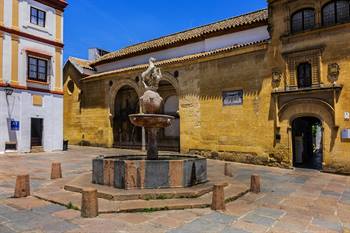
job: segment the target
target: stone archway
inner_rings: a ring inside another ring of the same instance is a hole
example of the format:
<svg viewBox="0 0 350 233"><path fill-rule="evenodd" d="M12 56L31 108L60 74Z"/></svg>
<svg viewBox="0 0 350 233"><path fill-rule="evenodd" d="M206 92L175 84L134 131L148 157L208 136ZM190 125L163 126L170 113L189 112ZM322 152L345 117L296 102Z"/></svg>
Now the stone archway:
<svg viewBox="0 0 350 233"><path fill-rule="evenodd" d="M138 96L139 97L143 96L141 95L143 94L141 89L138 84L134 81L130 79L122 79L124 80L119 80L114 83L111 87L110 89L109 106L110 110L110 114L111 120L114 116L115 112L115 104L116 96L119 90L125 86L128 86L134 89Z"/></svg>
<svg viewBox="0 0 350 233"><path fill-rule="evenodd" d="M172 122L172 126L165 129L160 130L159 135L159 147L163 150L180 151L180 118L178 113L179 107L178 89L171 83L166 79L162 79L159 84L159 87L158 91L160 95L163 99L162 114L172 115L176 119Z"/></svg>
<svg viewBox="0 0 350 233"><path fill-rule="evenodd" d="M330 104L321 100L317 99L296 99L287 103L280 107L279 115L280 127L280 132L286 134L282 137L285 138L281 142L288 146L289 152L290 164L294 164L293 157L293 147L294 143L293 138L293 123L296 119L305 117L308 118L315 118L319 120L322 126L323 135L322 139L323 151L322 150L323 158L323 165L327 162L330 153L333 147L334 143L337 133L337 129L334 123L334 110Z"/></svg>
<svg viewBox="0 0 350 233"><path fill-rule="evenodd" d="M161 82L165 83L163 82L167 82L172 85L172 86L175 90L176 91L176 95L179 96L180 94L179 84L177 79L173 77L170 77L166 75L164 75L161 81Z"/></svg>
<svg viewBox="0 0 350 233"><path fill-rule="evenodd" d="M122 148L135 149L142 149L142 129L131 124L129 119L129 115L132 114L139 113L140 108L139 103L139 93L136 88L139 88L132 82L125 81L116 84L112 90L112 97L110 109L111 113L111 119L113 131L113 143L114 147Z"/></svg>
<svg viewBox="0 0 350 233"><path fill-rule="evenodd" d="M322 122L318 118L314 117L300 117L293 120L292 125L292 133L293 165L294 167L309 168L318 170L322 170L323 154L323 131Z"/></svg>

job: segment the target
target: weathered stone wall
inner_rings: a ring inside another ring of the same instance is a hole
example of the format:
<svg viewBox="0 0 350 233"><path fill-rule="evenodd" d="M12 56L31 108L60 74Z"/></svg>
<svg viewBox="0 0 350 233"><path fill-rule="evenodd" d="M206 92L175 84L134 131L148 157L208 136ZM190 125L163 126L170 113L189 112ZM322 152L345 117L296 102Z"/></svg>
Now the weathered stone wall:
<svg viewBox="0 0 350 233"><path fill-rule="evenodd" d="M64 71L64 82L63 86L64 94L64 139L69 141L70 144L79 144L81 141L81 104L80 97L81 89L79 84L80 74L71 66L67 66ZM74 86L73 85L74 91L72 92L68 91L68 82L73 82Z"/></svg>
<svg viewBox="0 0 350 233"><path fill-rule="evenodd" d="M273 120L270 115L271 95L271 87L269 79L270 70L266 62L266 50L262 50L256 52L209 61L190 66L191 71L179 79L182 94L180 102L181 118L181 148L183 152L196 151L210 151L209 155L214 154L222 155L228 160L252 162L255 158L251 159L244 155L254 157L259 156L258 160L267 161L273 144L274 133ZM243 90L244 96L242 105L230 106L224 106L222 97L223 91L233 91L236 90Z"/></svg>
<svg viewBox="0 0 350 233"><path fill-rule="evenodd" d="M321 12L322 6L330 1L327 0L303 1L294 1L281 0L277 1L270 1L271 42L268 53L270 63L272 67L276 67L283 71L283 77L288 80L289 73L287 61L285 55L291 52L298 51L304 51L307 59L310 57L306 52L315 49L320 49L321 53L319 67L321 87L332 84L328 79L328 64L337 63L340 68L340 74L337 84L343 85L342 89L339 94L335 94L335 104L332 103L333 99L324 97L329 94L323 91L313 94L317 96L308 95L313 98L323 99L329 102L334 111L325 108L321 106L314 106L314 103L297 104L289 108L289 119L280 119L281 123L280 128L282 140L280 144L289 149L285 151L292 156L292 150L289 145L291 144L291 120L296 116L315 116L321 120L324 130L324 170L333 172L344 173L350 173L350 142L341 141L341 130L350 128L350 121L344 120L344 112L350 112L350 47L348 42L350 39L349 23L341 24L328 27L322 26L321 19ZM293 34L290 31L290 16L296 11L305 7L311 7L315 9L316 15L316 28L310 31Z"/></svg>
<svg viewBox="0 0 350 233"><path fill-rule="evenodd" d="M91 82L83 82L82 85L84 91L82 97L82 113L81 124L82 144L86 145L95 146L112 147L113 143L113 132L110 119L110 115L108 102L109 94L109 87L107 82L101 81L95 81Z"/></svg>

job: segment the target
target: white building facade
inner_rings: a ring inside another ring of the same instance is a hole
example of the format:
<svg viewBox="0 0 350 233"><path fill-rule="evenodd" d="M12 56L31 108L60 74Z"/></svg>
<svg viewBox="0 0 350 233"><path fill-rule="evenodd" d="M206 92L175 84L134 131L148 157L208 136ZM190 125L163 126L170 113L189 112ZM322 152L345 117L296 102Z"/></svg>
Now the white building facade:
<svg viewBox="0 0 350 233"><path fill-rule="evenodd" d="M63 103L62 80L63 50L63 12L67 4L64 0L0 0L0 153L15 151L21 152L62 150L63 142Z"/></svg>

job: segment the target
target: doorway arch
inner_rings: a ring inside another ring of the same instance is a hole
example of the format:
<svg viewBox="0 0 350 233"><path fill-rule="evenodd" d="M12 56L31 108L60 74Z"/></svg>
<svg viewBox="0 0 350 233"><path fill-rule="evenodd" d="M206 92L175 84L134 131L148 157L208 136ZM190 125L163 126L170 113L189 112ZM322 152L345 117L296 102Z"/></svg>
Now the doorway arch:
<svg viewBox="0 0 350 233"><path fill-rule="evenodd" d="M138 94L134 88L128 85L123 85L118 91L115 96L114 106L113 129L113 137L114 141L113 146L119 148L138 149L142 149L142 129L133 125L129 119L129 115L132 114L139 113L140 106L139 105L139 98Z"/></svg>
<svg viewBox="0 0 350 233"><path fill-rule="evenodd" d="M177 151L178 153L180 150L180 119L178 111L179 111L179 100L176 87L171 83L167 80L161 80L159 83L159 87L158 91L160 95L163 99L163 104L161 112L163 114L174 116L176 118L172 121L172 125L164 129L161 129L159 133L159 147L163 150Z"/></svg>
<svg viewBox="0 0 350 233"><path fill-rule="evenodd" d="M323 154L323 129L321 120L316 117L310 116L302 116L294 119L291 124L292 126L292 132L293 154L293 166L298 167L322 170Z"/></svg>

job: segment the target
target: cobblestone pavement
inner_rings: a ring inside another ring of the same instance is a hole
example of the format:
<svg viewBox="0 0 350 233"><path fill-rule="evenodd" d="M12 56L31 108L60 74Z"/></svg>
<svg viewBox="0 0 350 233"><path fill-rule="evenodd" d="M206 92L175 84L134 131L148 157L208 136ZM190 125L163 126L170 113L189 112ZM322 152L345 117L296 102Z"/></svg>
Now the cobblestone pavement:
<svg viewBox="0 0 350 233"><path fill-rule="evenodd" d="M237 200L228 204L226 212L215 212L208 209L198 209L141 213L105 214L93 219L82 219L78 211L70 209L31 197L18 199L10 198L13 194L16 174L29 173L31 177L31 187L34 192L39 188L49 182L50 168L51 162L58 161L62 163L63 175L67 177L73 177L78 174L89 171L91 167L91 158L101 154L112 154L126 152L121 150L109 149L87 148L74 147L68 152L16 155L0 155L0 233L27 232L61 232L128 233L149 232L156 233L160 232L173 233L235 233L258 232L297 232L350 232L350 177L322 173L310 170L289 170L232 163L236 181L249 183L251 173L260 174L262 178L262 194L248 194ZM223 162L209 161L218 164L218 169L223 169Z"/></svg>

